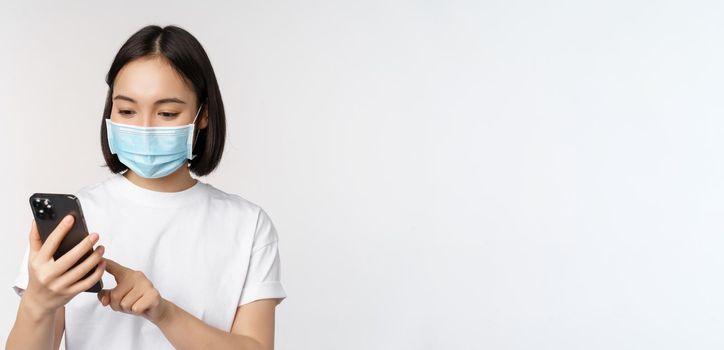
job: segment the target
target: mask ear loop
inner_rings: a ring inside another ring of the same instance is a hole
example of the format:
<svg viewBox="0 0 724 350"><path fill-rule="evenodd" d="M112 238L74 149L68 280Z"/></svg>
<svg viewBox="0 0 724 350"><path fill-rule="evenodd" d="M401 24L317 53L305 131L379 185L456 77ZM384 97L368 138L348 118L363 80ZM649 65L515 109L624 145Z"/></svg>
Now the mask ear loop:
<svg viewBox="0 0 724 350"><path fill-rule="evenodd" d="M187 159L193 159L197 156L193 154L192 154L196 139L197 134L198 136L196 125L196 120L200 114L200 110L201 111L204 104L205 103L201 103L201 104L192 123L191 122L192 128L191 141L189 147L188 152L191 156L191 157Z"/></svg>
<svg viewBox="0 0 724 350"><path fill-rule="evenodd" d="M194 119L191 124L194 124L195 125L196 120L199 115L202 108L204 104L202 102L198 110Z"/></svg>

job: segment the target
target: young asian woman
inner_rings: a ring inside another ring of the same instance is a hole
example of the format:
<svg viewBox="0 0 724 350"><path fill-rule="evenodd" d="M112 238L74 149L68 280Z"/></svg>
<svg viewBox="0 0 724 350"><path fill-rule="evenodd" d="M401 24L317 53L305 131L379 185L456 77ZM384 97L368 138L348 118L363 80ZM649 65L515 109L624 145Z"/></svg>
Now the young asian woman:
<svg viewBox="0 0 724 350"><path fill-rule="evenodd" d="M6 349L58 349L64 334L66 349L274 349L275 308L286 296L280 277L279 237L269 215L258 205L238 195L225 192L192 176L206 176L216 169L223 153L226 130L225 114L220 91L211 63L201 44L187 31L176 26L147 26L132 35L119 50L106 77L108 92L100 128L101 151L112 175L101 182L84 187L74 193L81 200L90 235L58 261L51 256L72 224L72 217L59 225L43 244L33 220L23 265L12 287L21 298L15 322L7 341ZM96 294L83 291L103 278L106 289ZM94 253L76 267L70 268L83 254L95 246Z"/></svg>

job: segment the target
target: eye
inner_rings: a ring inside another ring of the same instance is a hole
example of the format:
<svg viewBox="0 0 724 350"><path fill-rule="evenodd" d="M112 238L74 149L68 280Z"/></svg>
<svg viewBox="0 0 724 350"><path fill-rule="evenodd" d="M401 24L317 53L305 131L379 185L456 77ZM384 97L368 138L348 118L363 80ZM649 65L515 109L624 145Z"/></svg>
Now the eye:
<svg viewBox="0 0 724 350"><path fill-rule="evenodd" d="M165 112L161 112L159 113L162 117L167 118L174 118L180 114L180 113Z"/></svg>
<svg viewBox="0 0 724 350"><path fill-rule="evenodd" d="M133 111L129 110L119 110L118 113L123 116L128 116L134 113Z"/></svg>

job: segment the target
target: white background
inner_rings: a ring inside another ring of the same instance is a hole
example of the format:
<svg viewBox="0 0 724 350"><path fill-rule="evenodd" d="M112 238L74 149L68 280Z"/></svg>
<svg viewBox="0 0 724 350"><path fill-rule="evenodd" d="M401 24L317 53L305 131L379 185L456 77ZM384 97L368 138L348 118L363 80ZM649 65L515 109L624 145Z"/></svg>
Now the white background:
<svg viewBox="0 0 724 350"><path fill-rule="evenodd" d="M718 1L324 1L164 2L4 2L0 7L0 178L2 238L0 257L0 340L4 341L13 323L19 298L10 289L26 245L31 216L26 199L34 192L70 192L108 177L100 152L99 127L107 87L103 81L115 53L131 34L146 24L179 25L194 34L207 50L221 86L229 124L227 148L220 169L202 180L257 203L268 211L279 232L283 283L289 296L277 311L277 349L721 349L724 345L723 219L724 203L724 124L722 100L724 77L724 5Z"/></svg>

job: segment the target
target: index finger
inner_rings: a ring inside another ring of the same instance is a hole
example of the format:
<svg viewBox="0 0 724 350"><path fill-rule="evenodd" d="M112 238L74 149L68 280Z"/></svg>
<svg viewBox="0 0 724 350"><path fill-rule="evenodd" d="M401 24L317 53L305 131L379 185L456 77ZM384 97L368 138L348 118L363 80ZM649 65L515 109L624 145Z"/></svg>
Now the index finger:
<svg viewBox="0 0 724 350"><path fill-rule="evenodd" d="M61 242L66 235L69 231L72 226L74 220L73 216L69 214L62 220L48 237L42 246L39 252L41 255L48 259L50 259L58 248Z"/></svg>
<svg viewBox="0 0 724 350"><path fill-rule="evenodd" d="M119 277L122 273L126 271L127 269L126 267L108 258L103 258L106 262L106 271L115 277Z"/></svg>

